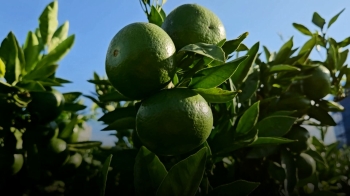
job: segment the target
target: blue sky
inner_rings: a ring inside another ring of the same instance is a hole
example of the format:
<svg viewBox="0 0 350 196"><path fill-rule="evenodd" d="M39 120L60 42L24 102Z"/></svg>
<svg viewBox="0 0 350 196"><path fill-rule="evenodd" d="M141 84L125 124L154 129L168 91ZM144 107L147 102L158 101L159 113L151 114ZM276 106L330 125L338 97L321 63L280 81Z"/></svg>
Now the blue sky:
<svg viewBox="0 0 350 196"><path fill-rule="evenodd" d="M292 36L294 36L294 46L301 46L308 38L293 28L292 23L294 22L303 24L313 31L318 28L311 23L312 12L317 12L328 21L336 14L344 8L346 9L327 33L339 41L350 36L350 27L349 23L350 13L350 5L349 0L264 0L222 0L218 1L206 0L168 0L164 6L164 11L168 13L177 6L187 3L196 3L208 8L218 15L225 26L228 39L233 39L245 32L249 32L249 35L244 42L247 46L251 46L258 41L273 51L278 50L280 46ZM68 20L70 24L69 34L76 34L75 43L71 51L61 62L56 75L74 82L59 89L64 92L75 91L80 91L87 94L94 90L94 86L85 80L91 79L94 71L101 75L105 75L104 65L105 55L111 38L123 27L134 22L146 22L147 19L141 8L138 0L99 0L82 1L74 0L68 1L58 0L59 8L58 17L60 25ZM38 18L45 6L52 1L46 0L37 0L33 1L23 0L1 0L0 23L0 39L4 39L9 31L13 31L20 43L24 43L27 32L35 29L38 25ZM99 123L93 123L93 138L108 141L113 141L113 136L106 138L107 133L101 133ZM315 58L323 60L319 55L315 54ZM283 36L283 42L279 35Z"/></svg>

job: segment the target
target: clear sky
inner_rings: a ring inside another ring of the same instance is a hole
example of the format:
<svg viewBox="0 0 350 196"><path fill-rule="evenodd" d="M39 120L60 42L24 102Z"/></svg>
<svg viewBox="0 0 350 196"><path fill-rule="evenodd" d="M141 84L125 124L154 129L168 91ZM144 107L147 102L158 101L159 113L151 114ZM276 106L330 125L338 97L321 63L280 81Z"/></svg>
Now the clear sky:
<svg viewBox="0 0 350 196"><path fill-rule="evenodd" d="M328 21L336 14L344 8L346 9L331 28L328 33L338 41L350 36L350 4L349 0L222 0L168 0L164 6L164 11L168 13L178 6L187 3L196 3L208 8L218 15L225 26L228 39L233 39L245 32L249 32L249 35L244 42L247 46L251 46L258 41L273 51L278 50L280 46L292 36L294 36L295 46L301 46L308 38L293 28L292 23L294 22L303 24L313 31L318 28L311 23L312 12L317 12ZM75 43L71 51L61 62L56 75L74 82L59 89L64 92L80 91L87 95L94 90L94 86L85 80L91 79L94 71L101 75L105 75L104 62L108 45L113 36L123 27L134 22L146 22L147 19L141 8L138 0L58 0L59 8L58 17L60 24L68 20L70 24L69 34L76 34ZM4 39L9 31L13 31L20 43L24 43L27 32L35 29L38 25L38 18L46 5L52 1L48 0L0 0L0 39ZM93 138L113 141L113 136L106 138L107 133L100 133L101 126L93 122ZM279 35L283 36L283 42ZM323 59L318 56L314 58Z"/></svg>

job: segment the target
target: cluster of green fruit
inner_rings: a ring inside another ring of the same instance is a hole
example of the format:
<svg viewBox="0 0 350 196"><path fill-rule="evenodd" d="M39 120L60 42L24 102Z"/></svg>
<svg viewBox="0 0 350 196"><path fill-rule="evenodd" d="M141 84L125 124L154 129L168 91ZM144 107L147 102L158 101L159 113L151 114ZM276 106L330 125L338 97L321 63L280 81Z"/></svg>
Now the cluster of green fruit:
<svg viewBox="0 0 350 196"><path fill-rule="evenodd" d="M121 29L113 38L109 46L106 57L106 72L109 80L118 92L128 98L142 101L136 116L136 132L143 145L159 155L176 155L186 153L203 144L210 135L213 125L212 111L205 99L189 88L179 87L168 89L178 68L175 56L180 49L187 45L199 43L216 44L226 38L225 28L220 20L212 11L196 4L184 4L173 10L165 19L161 27L151 23L132 23Z"/></svg>

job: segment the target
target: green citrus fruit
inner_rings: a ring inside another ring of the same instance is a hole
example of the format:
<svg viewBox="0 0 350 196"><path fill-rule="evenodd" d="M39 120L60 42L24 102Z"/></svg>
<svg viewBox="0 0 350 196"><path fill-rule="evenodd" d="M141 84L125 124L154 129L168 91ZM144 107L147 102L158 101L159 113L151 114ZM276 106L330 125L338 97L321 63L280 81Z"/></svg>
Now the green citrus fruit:
<svg viewBox="0 0 350 196"><path fill-rule="evenodd" d="M64 99L63 95L59 92L55 91L46 91L44 92L31 92L32 101L29 103L27 108L30 113L38 118L39 122L45 124L56 119L60 114L62 111L64 103Z"/></svg>
<svg viewBox="0 0 350 196"><path fill-rule="evenodd" d="M208 9L202 6L195 4L185 4L178 7L171 12L169 14L163 22L162 27L169 35L172 39L174 43L177 50L179 50L183 47L189 44L194 44L200 42L211 44L216 44L226 38L226 34L225 29L222 23L218 17L214 13Z"/></svg>
<svg viewBox="0 0 350 196"><path fill-rule="evenodd" d="M161 155L179 155L190 151L202 144L209 136L211 132L213 124L213 119L212 112L206 101L202 96L191 90L186 88L177 88L171 89L163 90L144 100L139 109L136 116L136 131L142 143L150 150Z"/></svg>
<svg viewBox="0 0 350 196"><path fill-rule="evenodd" d="M312 76L307 78L302 81L302 87L305 94L306 95L310 98L315 100L320 99L324 97L330 93L331 89L331 79L329 70L328 70L325 66L321 65L311 70L306 73L307 75L311 75Z"/></svg>
<svg viewBox="0 0 350 196"><path fill-rule="evenodd" d="M81 164L83 159L82 155L80 153L76 153L72 155L71 154L68 160L65 164L65 167L68 169L74 169L78 168Z"/></svg>
<svg viewBox="0 0 350 196"><path fill-rule="evenodd" d="M156 25L149 23L132 23L121 29L113 38L109 46L106 57L106 72L111 84L115 87L118 92L127 97L134 99L142 99L155 92L163 88L170 82L174 75L176 70L173 61L173 56L176 50L173 42L164 30Z"/></svg>
<svg viewBox="0 0 350 196"><path fill-rule="evenodd" d="M1 151L0 154L0 169L1 173L4 173L10 175L14 175L18 173L22 168L24 163L24 158L22 154L12 154L5 151Z"/></svg>
<svg viewBox="0 0 350 196"><path fill-rule="evenodd" d="M290 143L286 144L286 148L287 146L292 152L296 153L300 153L308 149L308 140L310 136L310 135L307 129L304 128L299 126L295 126L291 128L291 130L283 137L285 137L292 140L297 140L297 142Z"/></svg>
<svg viewBox="0 0 350 196"><path fill-rule="evenodd" d="M42 159L45 166L52 168L57 168L63 166L69 159L69 152L67 148L67 144L64 140L57 138L52 138L45 149L42 149Z"/></svg>
<svg viewBox="0 0 350 196"><path fill-rule="evenodd" d="M316 163L314 159L309 155L305 153L301 153L296 159L296 166L298 170L298 175L299 179L303 179L308 177L315 173L316 169Z"/></svg>

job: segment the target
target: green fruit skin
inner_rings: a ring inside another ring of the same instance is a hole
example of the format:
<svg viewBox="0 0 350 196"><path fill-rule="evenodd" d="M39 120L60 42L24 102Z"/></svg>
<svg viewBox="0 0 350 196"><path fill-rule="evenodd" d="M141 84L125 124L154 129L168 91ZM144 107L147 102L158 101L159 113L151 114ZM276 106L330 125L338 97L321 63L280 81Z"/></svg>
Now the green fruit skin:
<svg viewBox="0 0 350 196"><path fill-rule="evenodd" d="M310 99L317 100L322 98L329 94L331 90L331 86L330 73L328 69L325 66L321 65L314 69L307 73L307 74L311 74L312 76L303 80L302 85L303 90L306 96L308 96Z"/></svg>
<svg viewBox="0 0 350 196"><path fill-rule="evenodd" d="M208 9L202 6L195 4L185 4L178 7L168 14L161 27L167 32L174 42L176 49L179 50L183 47L189 44L194 44L200 42L211 44L216 44L226 38L226 34L225 29L222 23L218 17L214 13Z"/></svg>
<svg viewBox="0 0 350 196"><path fill-rule="evenodd" d="M150 150L160 155L176 155L183 154L192 150L206 141L210 134L213 124L213 118L211 110L204 98L190 89L182 88L177 88L173 89L163 90L143 101L136 115L136 131L143 145L144 145Z"/></svg>
<svg viewBox="0 0 350 196"><path fill-rule="evenodd" d="M82 164L83 158L81 154L80 153L76 153L72 155L71 154L68 160L65 164L65 168L68 169L76 169Z"/></svg>
<svg viewBox="0 0 350 196"><path fill-rule="evenodd" d="M2 173L6 175L14 175L18 173L22 168L24 163L24 158L22 154L12 154L5 151L6 152L1 151L0 154L0 174Z"/></svg>
<svg viewBox="0 0 350 196"><path fill-rule="evenodd" d="M133 23L126 26L117 33L113 38L108 48L105 65L107 75L111 83L119 93L131 99L140 100L165 87L171 80L174 76L175 72L174 59L173 54L174 56L176 50L173 42L163 29L151 23Z"/></svg>
<svg viewBox="0 0 350 196"><path fill-rule="evenodd" d="M300 153L308 149L308 140L310 137L310 135L307 129L303 128L304 127L295 126L283 137L285 137L292 140L297 140L297 142L289 143L285 146L289 148L291 152L298 153Z"/></svg>
<svg viewBox="0 0 350 196"><path fill-rule="evenodd" d="M62 94L56 91L47 91L43 92L31 92L32 101L28 104L27 110L32 114L36 115L39 117L39 121L41 124L45 124L56 119L59 116L63 109L64 103L64 98Z"/></svg>
<svg viewBox="0 0 350 196"><path fill-rule="evenodd" d="M49 142L49 143L45 149L40 149L39 152L41 156L42 161L46 167L51 168L58 168L63 166L69 159L69 152L67 148L67 144L64 140L57 138L52 138Z"/></svg>
<svg viewBox="0 0 350 196"><path fill-rule="evenodd" d="M305 153L301 153L299 157L296 158L296 166L298 170L298 175L299 179L303 179L308 177L315 173L316 169L316 163L314 159L309 155Z"/></svg>

